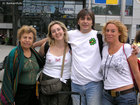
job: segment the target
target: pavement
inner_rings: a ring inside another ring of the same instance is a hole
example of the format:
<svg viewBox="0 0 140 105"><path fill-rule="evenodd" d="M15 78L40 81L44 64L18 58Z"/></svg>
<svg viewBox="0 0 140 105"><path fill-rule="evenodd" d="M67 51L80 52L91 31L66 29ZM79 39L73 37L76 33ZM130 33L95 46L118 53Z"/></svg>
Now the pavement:
<svg viewBox="0 0 140 105"><path fill-rule="evenodd" d="M9 54L9 52L16 46L9 45L0 45L0 62L1 62L5 59L3 58Z"/></svg>
<svg viewBox="0 0 140 105"><path fill-rule="evenodd" d="M15 46L9 45L0 45L0 62L4 62L3 61L6 55L7 56L10 52ZM0 88L1 88L3 76L4 70L1 70L0 73ZM37 47L36 49L38 52L39 48L39 47Z"/></svg>
<svg viewBox="0 0 140 105"><path fill-rule="evenodd" d="M9 53L15 46L7 45L0 45L0 61L1 63L4 59L6 55L7 56ZM1 88L3 76L4 70L1 70L0 73L0 86Z"/></svg>

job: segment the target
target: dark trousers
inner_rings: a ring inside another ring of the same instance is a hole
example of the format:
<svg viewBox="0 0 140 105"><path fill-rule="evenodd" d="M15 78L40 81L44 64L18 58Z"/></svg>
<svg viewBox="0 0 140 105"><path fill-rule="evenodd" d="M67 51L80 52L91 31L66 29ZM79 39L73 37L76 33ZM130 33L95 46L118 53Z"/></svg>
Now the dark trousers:
<svg viewBox="0 0 140 105"><path fill-rule="evenodd" d="M59 94L49 95L45 95L40 92L39 101L40 99L40 105L72 105L70 104L71 102L71 95L69 94ZM66 91L68 92L71 91L71 81L69 80L68 79L66 84L64 83L62 84L62 88L61 92ZM50 79L50 77L45 75L44 73L42 76L42 80Z"/></svg>
<svg viewBox="0 0 140 105"><path fill-rule="evenodd" d="M38 101L35 93L35 89L36 89L35 85L26 85L18 84L17 93L16 91L15 100L15 105L39 105L39 99Z"/></svg>

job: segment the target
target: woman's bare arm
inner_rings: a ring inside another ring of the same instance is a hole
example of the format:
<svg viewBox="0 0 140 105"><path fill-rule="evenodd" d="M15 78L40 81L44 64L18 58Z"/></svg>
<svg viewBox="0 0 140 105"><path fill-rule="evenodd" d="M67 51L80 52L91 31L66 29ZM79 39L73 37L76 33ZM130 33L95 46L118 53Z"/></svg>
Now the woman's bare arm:
<svg viewBox="0 0 140 105"><path fill-rule="evenodd" d="M33 48L37 47L41 47L47 40L48 42L48 38L44 38L44 39L37 41L33 43Z"/></svg>
<svg viewBox="0 0 140 105"><path fill-rule="evenodd" d="M134 54L132 54L128 59L128 61L130 65L131 69L135 79L138 86L139 91L140 89L140 73L137 60L137 56Z"/></svg>
<svg viewBox="0 0 140 105"><path fill-rule="evenodd" d="M45 54L44 49L45 43L43 43L40 48L39 50L39 54L43 57Z"/></svg>

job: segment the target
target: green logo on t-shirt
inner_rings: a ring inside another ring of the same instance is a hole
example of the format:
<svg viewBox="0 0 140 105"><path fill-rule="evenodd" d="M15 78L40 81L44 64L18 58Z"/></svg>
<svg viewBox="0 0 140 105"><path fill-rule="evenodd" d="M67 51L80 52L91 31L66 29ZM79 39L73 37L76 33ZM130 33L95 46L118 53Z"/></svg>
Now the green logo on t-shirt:
<svg viewBox="0 0 140 105"><path fill-rule="evenodd" d="M95 38L91 38L89 41L90 45L92 45L96 44L96 42Z"/></svg>

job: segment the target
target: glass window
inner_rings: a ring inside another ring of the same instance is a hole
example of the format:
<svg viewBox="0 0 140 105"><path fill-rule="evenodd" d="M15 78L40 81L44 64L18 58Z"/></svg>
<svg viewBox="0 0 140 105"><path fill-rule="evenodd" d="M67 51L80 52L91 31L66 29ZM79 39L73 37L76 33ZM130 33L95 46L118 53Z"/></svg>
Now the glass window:
<svg viewBox="0 0 140 105"><path fill-rule="evenodd" d="M92 9L96 15L107 15L120 16L121 10L121 0L118 0L118 5L113 5L99 4L94 4L92 5ZM126 16L132 16L133 10L133 0L126 0L126 4L125 13Z"/></svg>
<svg viewBox="0 0 140 105"><path fill-rule="evenodd" d="M132 16L133 14L133 0L126 0L126 7L125 12L125 16Z"/></svg>
<svg viewBox="0 0 140 105"><path fill-rule="evenodd" d="M65 0L61 1L57 0L58 1L52 0L53 1L43 0L39 1L35 0L23 0L23 5L22 16L20 20L21 20L21 25L25 24L32 25L37 29L38 34L41 38L44 37L45 32L47 35L47 28L49 23L54 20L58 20L63 22L69 30L70 29L75 29L76 20L76 16L79 11L83 8L83 1L81 0L82 1L77 0L73 1L69 0L71 1Z"/></svg>
<svg viewBox="0 0 140 105"><path fill-rule="evenodd" d="M1 13L0 17L1 23L12 23L12 7L14 7L10 4L6 4L8 3L6 1L2 1L1 3L0 1L0 15Z"/></svg>

